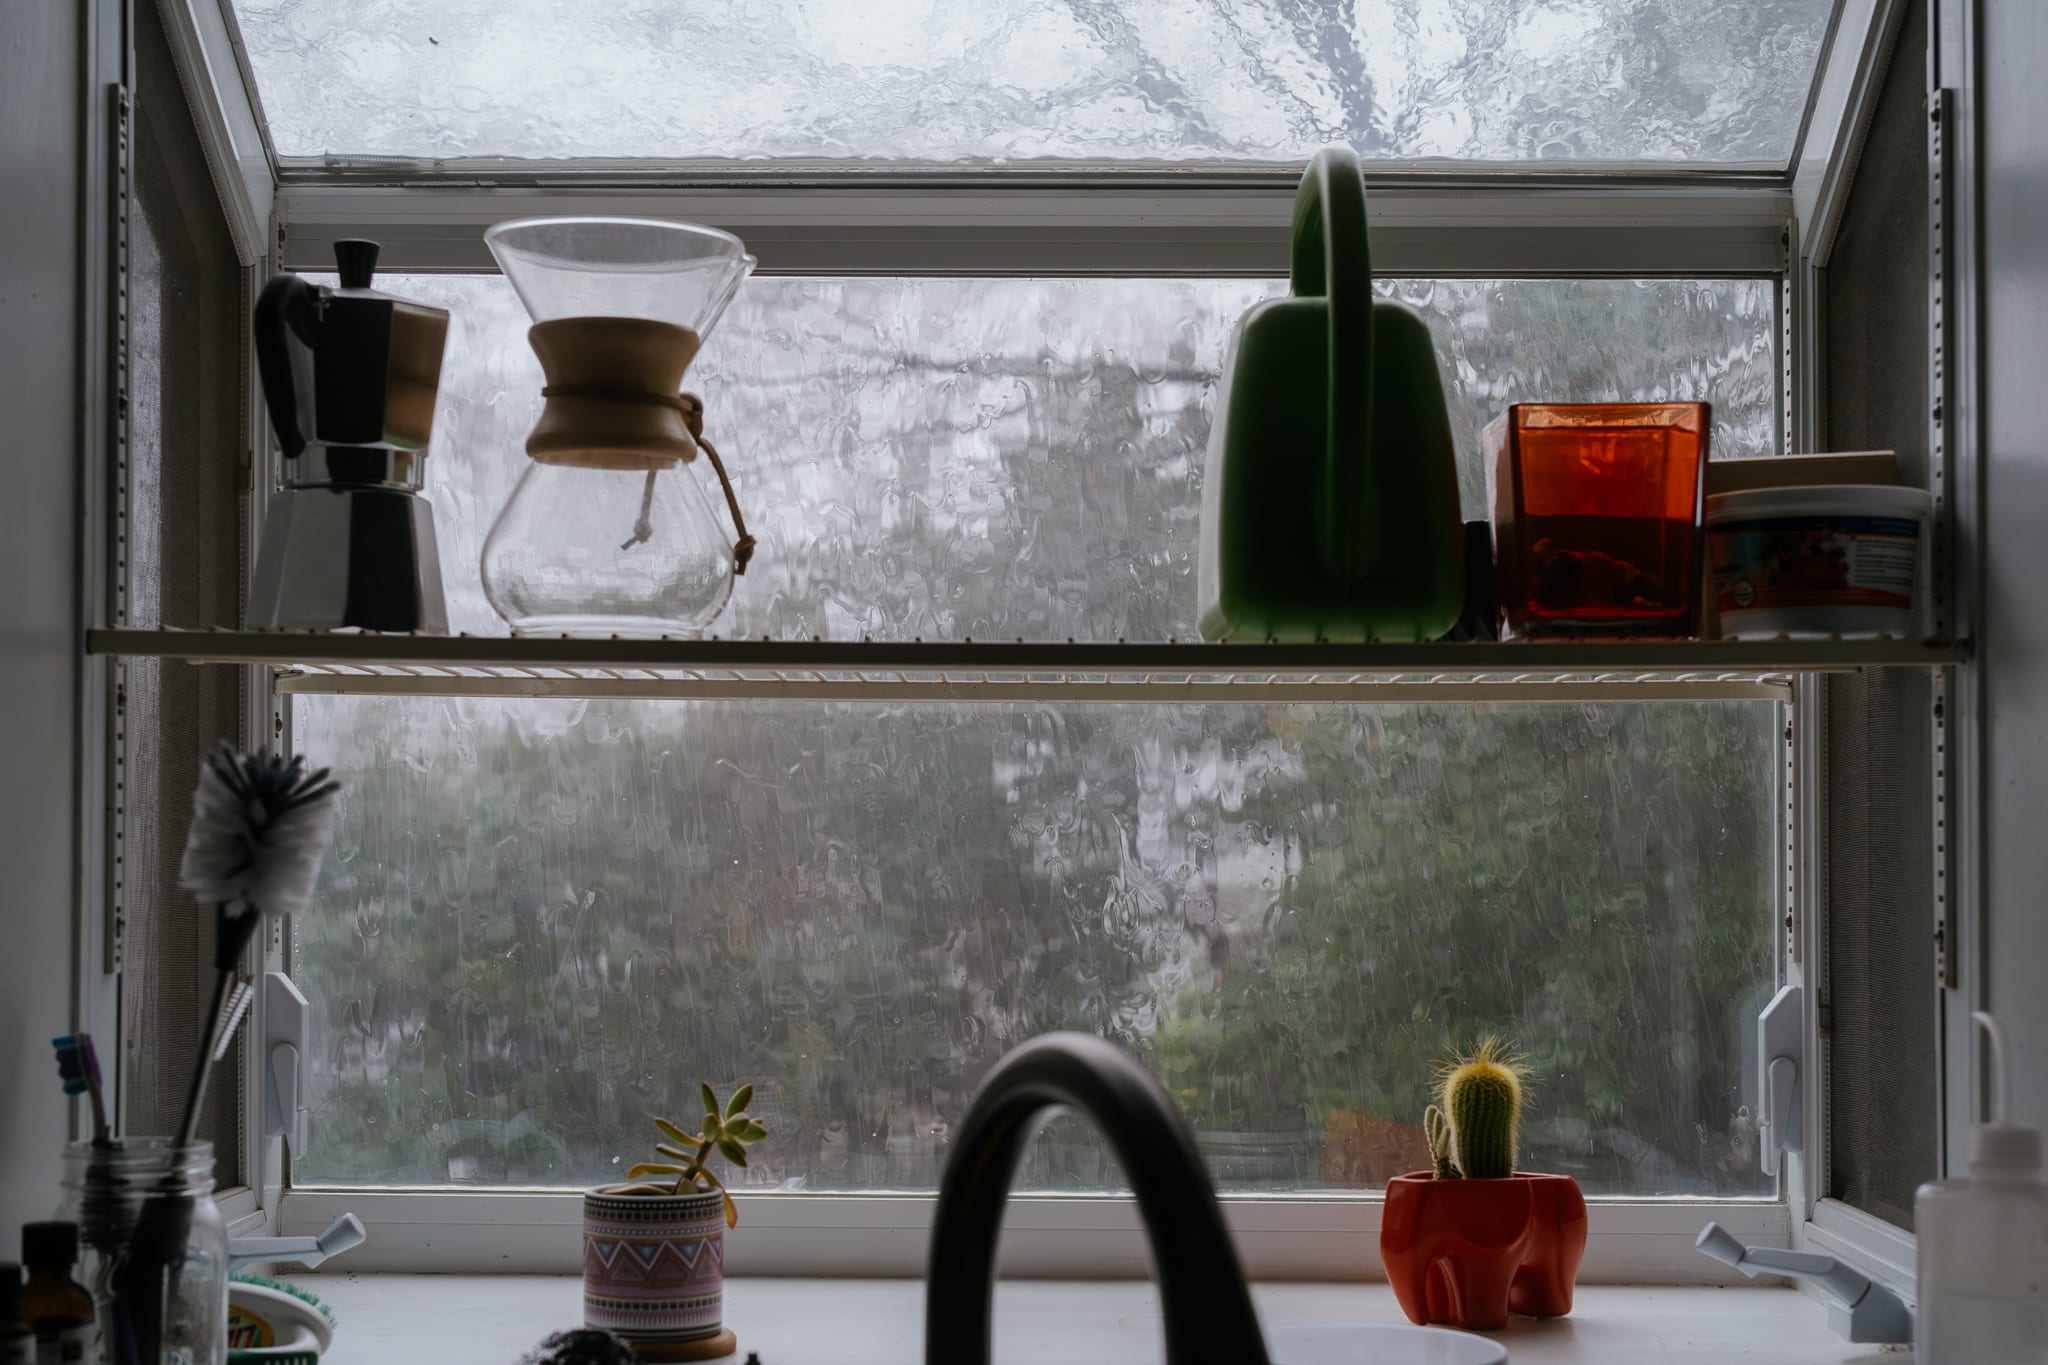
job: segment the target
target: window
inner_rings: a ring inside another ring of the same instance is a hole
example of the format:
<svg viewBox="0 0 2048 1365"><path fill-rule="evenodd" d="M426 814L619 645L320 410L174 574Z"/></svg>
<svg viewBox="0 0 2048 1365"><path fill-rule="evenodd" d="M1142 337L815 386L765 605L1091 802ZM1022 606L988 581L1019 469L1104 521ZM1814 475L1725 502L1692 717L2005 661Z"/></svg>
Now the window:
<svg viewBox="0 0 2048 1365"><path fill-rule="evenodd" d="M1496 1030L1527 1048L1538 1077L1528 1151L1598 1196L1591 1275L1686 1274L1698 1221L1697 1200L1761 1240L1791 1237L1811 1172L1758 1166L1753 1014L1816 942L1811 843L1825 712L1787 673L1857 661L1821 645L1706 669L1609 646L1585 670L1323 700L1155 677L1113 705L1034 674L971 696L649 698L491 665L454 679L269 659L277 733L348 780L336 852L282 959L312 1000L311 1143L290 1157L281 1221L299 1232L345 1208L477 1256L498 1229L573 1217L565 1191L618 1173L645 1149L647 1113L688 1108L691 1082L752 1082L775 1135L749 1174L761 1246L788 1246L836 1218L912 1230L976 1079L1008 1045L1056 1026L1103 1032L1142 1057L1185 1108L1240 1233L1271 1237L1247 1262L1330 1273L1290 1220L1350 1234L1388 1173L1419 1163L1417 1120L1432 1069L1453 1043ZM475 569L540 400L524 315L478 240L490 222L558 211L668 216L732 227L762 260L691 372L761 547L715 631L753 641L1189 641L1209 406L1235 319L1284 285L1287 214L1302 158L1333 142L1359 151L1372 186L1377 287L1428 319L1450 396L1465 516L1484 517L1479 430L1518 398L1710 400L1718 460L1808 448L1820 408L1809 217L1839 209L1889 6L1865 0L1363 0L1349 7L1259 0L887 0L860 10L779 0L728 5L184 0L221 108L200 131L216 164L269 170L277 203L221 187L266 264L321 270L337 237L383 241L382 286L454 310L429 474L454 630L501 636ZM1089 1134L1056 1125L1032 1152L1030 1233L1060 1241L1094 1231L1122 1179ZM831 1238L776 1255L775 1268L849 1269Z"/></svg>
<svg viewBox="0 0 2048 1365"><path fill-rule="evenodd" d="M777 0L713 7L665 3L600 15L577 0L446 0L337 6L317 0L234 0L251 63L263 91L276 149L289 165L410 160L605 158L732 161L776 160L1016 165L1033 161L1291 163L1335 142L1376 161L1658 163L1783 167L1792 153L1830 17L1830 0L1482 0L1450 5L1380 0L1349 6L1232 0L1071 4L1056 0L899 0L855 7Z"/></svg>
<svg viewBox="0 0 2048 1365"><path fill-rule="evenodd" d="M1181 1102L1224 1189L1365 1189L1426 1163L1417 1122L1446 1049L1484 1029L1526 1041L1538 1076L1526 1160L1577 1175L1590 1194L1770 1195L1745 1136L1748 1022L1771 990L1776 703L1311 707L708 703L299 697L297 744L340 761L349 796L317 906L297 931L294 975L313 998L318 1077L304 1183L578 1185L615 1178L648 1146L646 1114L687 1111L700 1071L722 1089L747 1080L776 1138L755 1155L750 1188L934 1191L947 1139L986 1067L1016 1042L1055 1028L1102 1033L1144 1058ZM1123 1187L1092 1134L1063 1123L1041 1136L1028 1185L1066 1191Z"/></svg>
<svg viewBox="0 0 2048 1365"><path fill-rule="evenodd" d="M715 630L730 637L1155 640L1196 636L1194 579L1208 413L1230 330L1247 307L1285 285L1240 279L767 278L750 279L688 373L763 545ZM1754 457L1779 450L1778 298L1771 280L1381 280L1378 290L1424 312L1440 349L1458 446L1464 516L1486 516L1479 432L1504 405L1536 392L1594 400L1710 399L1717 456ZM542 372L524 337L530 321L502 276L380 275L386 288L453 312L427 484L443 549L452 630L502 635L476 574L485 536L524 467L524 440L541 407Z"/></svg>
<svg viewBox="0 0 2048 1365"><path fill-rule="evenodd" d="M1014 1042L1057 1027L1106 1033L1146 1058L1184 1103L1226 1188L1368 1188L1420 1163L1418 1119L1435 1066L1454 1043L1487 1029L1530 1042L1542 1082L1529 1148L1601 1194L1770 1194L1744 1135L1747 1020L1771 985L1777 703L1341 707L542 702L296 696L296 745L340 763L349 785L341 838L294 967L316 1005L315 1144L294 1173L304 1183L579 1184L622 1171L645 1145L645 1112L687 1109L699 1068L722 1085L751 1079L777 1132L750 1179L787 1190L934 1190L946 1135L987 1066ZM695 369L762 544L720 627L745 636L1151 639L1193 635L1193 577L1207 417L1230 324L1274 285L1254 280L763 279L748 285ZM1481 515L1478 428L1525 387L1589 398L1710 397L1723 450L1768 454L1776 445L1775 289L1769 280L1382 281L1432 320L1452 378L1469 514ZM518 304L502 277L409 277L386 286L455 311L431 481L458 630L493 631L471 566L519 468L541 385ZM1053 1129L1032 1178L1046 1189L1116 1188L1119 1179L1089 1135Z"/></svg>

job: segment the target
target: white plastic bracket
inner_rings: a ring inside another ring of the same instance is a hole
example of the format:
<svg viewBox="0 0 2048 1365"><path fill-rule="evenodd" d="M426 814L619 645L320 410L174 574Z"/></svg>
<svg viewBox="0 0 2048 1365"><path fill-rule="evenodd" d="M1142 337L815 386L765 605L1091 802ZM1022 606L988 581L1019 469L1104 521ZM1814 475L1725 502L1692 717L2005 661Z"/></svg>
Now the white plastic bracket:
<svg viewBox="0 0 2048 1365"><path fill-rule="evenodd" d="M264 1137L282 1137L293 1158L302 1156L306 1138L307 1111L303 1092L309 1007L307 999L284 972L270 971L264 977L264 1044L265 1070Z"/></svg>
<svg viewBox="0 0 2048 1365"><path fill-rule="evenodd" d="M1803 986L1793 984L1782 987L1758 1017L1758 1054L1760 1089L1759 1133L1761 1170L1769 1176L1780 1172L1780 1151L1803 1151L1803 1087L1806 1074L1803 1017Z"/></svg>

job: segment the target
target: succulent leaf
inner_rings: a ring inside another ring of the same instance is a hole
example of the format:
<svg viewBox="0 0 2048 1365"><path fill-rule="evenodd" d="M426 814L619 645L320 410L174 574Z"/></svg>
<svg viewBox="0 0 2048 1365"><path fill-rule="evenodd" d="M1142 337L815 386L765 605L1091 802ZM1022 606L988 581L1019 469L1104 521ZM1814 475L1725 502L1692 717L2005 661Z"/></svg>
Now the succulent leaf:
<svg viewBox="0 0 2048 1365"><path fill-rule="evenodd" d="M677 1195L716 1188L720 1191L728 1228L737 1226L738 1209L719 1178L704 1163L714 1149L736 1168L748 1167L746 1144L766 1138L767 1129L744 1112L753 1095L752 1084L740 1085L721 1112L717 1095L709 1083L699 1082L705 1113L702 1132L692 1134L664 1117L652 1119L661 1135L673 1141L656 1142L656 1152L671 1161L638 1164L631 1168L626 1184L604 1187L603 1193L658 1195ZM638 1181L639 1176L674 1177L672 1184L659 1186Z"/></svg>

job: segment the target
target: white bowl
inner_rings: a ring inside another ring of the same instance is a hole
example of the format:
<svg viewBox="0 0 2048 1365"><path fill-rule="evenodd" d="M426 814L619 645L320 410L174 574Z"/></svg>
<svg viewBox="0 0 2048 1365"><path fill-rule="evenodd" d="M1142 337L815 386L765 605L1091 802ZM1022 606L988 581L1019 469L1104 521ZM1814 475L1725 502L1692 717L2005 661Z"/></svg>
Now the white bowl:
<svg viewBox="0 0 2048 1365"><path fill-rule="evenodd" d="M1442 1328L1395 1325L1348 1324L1283 1328L1267 1333L1272 1365L1501 1365L1509 1359L1506 1346L1489 1338Z"/></svg>

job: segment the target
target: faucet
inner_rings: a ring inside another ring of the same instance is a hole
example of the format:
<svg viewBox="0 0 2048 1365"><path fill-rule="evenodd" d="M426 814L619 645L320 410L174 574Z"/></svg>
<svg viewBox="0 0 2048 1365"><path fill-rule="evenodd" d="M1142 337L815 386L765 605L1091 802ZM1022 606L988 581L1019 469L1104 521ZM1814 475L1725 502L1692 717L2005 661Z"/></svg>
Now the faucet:
<svg viewBox="0 0 2048 1365"><path fill-rule="evenodd" d="M1038 1127L1062 1110L1078 1111L1104 1134L1129 1180L1149 1237L1162 1297L1167 1365L1269 1365L1264 1341L1234 1247L1192 1136L1160 1085L1126 1053L1100 1038L1070 1033L1041 1036L1011 1051L989 1072L962 1122L943 1172L931 1243L926 1312L926 1365L989 1365L997 1247L1004 1205L1018 1164Z"/></svg>

